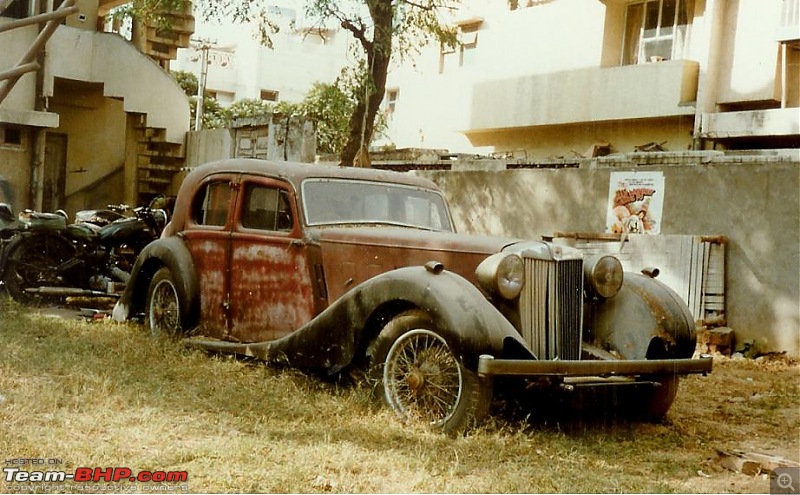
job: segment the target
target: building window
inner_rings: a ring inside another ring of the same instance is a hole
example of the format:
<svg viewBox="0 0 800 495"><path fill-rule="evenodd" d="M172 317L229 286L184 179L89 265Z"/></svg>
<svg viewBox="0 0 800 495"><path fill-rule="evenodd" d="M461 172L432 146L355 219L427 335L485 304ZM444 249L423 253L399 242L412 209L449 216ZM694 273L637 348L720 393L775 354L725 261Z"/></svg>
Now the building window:
<svg viewBox="0 0 800 495"><path fill-rule="evenodd" d="M12 2L6 6L5 10L0 10L0 16L12 18L21 19L34 15L32 11L30 0L17 0Z"/></svg>
<svg viewBox="0 0 800 495"><path fill-rule="evenodd" d="M456 48L442 44L440 49L439 70L440 74L455 66L464 67L473 65L477 46L479 28L483 20L475 18L459 24L458 39Z"/></svg>
<svg viewBox="0 0 800 495"><path fill-rule="evenodd" d="M15 127L10 127L0 126L0 144L7 145L18 146L22 146L22 129Z"/></svg>
<svg viewBox="0 0 800 495"><path fill-rule="evenodd" d="M386 90L385 108L385 112L388 118L391 118L395 112L397 100L399 96L399 89L394 88Z"/></svg>
<svg viewBox="0 0 800 495"><path fill-rule="evenodd" d="M691 19L690 14L693 10L693 0L648 0L627 5L622 58L622 65L628 65L677 59L682 58L687 44Z"/></svg>
<svg viewBox="0 0 800 495"><path fill-rule="evenodd" d="M792 27L796 28L800 23L800 0L783 0L781 20L781 27Z"/></svg>
<svg viewBox="0 0 800 495"><path fill-rule="evenodd" d="M261 90L260 95L260 99L264 101L277 102L278 100L278 91L268 90Z"/></svg>
<svg viewBox="0 0 800 495"><path fill-rule="evenodd" d="M467 25L461 26L459 38L460 43L459 66L468 66L473 65L478 38L478 24Z"/></svg>

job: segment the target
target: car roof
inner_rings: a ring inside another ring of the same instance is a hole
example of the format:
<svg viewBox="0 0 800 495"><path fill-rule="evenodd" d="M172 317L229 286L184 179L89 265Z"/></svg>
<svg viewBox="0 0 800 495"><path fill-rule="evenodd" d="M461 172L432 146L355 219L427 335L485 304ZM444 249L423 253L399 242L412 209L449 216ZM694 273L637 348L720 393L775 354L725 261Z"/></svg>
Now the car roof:
<svg viewBox="0 0 800 495"><path fill-rule="evenodd" d="M219 173L242 173L279 178L290 181L296 189L300 184L305 178L333 178L387 182L438 190L438 186L432 181L412 174L367 168L349 167L282 161L241 158L236 159L225 159L204 164L191 170L184 180L185 185L195 185L211 175Z"/></svg>

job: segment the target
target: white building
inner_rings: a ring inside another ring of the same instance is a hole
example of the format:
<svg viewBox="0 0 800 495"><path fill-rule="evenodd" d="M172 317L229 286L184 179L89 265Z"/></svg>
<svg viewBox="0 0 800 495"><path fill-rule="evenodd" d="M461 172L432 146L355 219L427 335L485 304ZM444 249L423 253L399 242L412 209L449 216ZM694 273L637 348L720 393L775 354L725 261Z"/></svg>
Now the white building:
<svg viewBox="0 0 800 495"><path fill-rule="evenodd" d="M461 30L461 44L454 50L429 45L414 62L391 72L386 95L393 110L389 138L399 148L443 148L455 152L496 152L524 159L543 159L584 154L599 144L611 152L626 152L651 143L666 150L800 147L800 0L514 0L464 0L453 21Z"/></svg>
<svg viewBox="0 0 800 495"><path fill-rule="evenodd" d="M191 72L200 76L202 65L202 46L208 46L208 68L206 90L225 107L240 99L259 99L276 102L280 101L297 102L303 99L308 91L315 82L332 83L347 62L348 47L352 38L349 33L314 24L304 18L301 7L269 7L270 20L279 26L279 31L270 35L273 49L261 45L254 35L254 26L220 25L201 20L201 16L197 15L193 47L179 50L177 61L173 62L172 69Z"/></svg>

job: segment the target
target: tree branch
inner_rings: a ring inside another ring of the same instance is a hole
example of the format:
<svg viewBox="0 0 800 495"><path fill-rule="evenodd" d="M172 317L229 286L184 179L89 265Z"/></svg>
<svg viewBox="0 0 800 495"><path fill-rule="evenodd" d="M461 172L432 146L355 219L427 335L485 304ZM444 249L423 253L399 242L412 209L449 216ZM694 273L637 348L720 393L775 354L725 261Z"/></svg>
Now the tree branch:
<svg viewBox="0 0 800 495"><path fill-rule="evenodd" d="M351 32L355 38L359 41L366 52L370 53L372 49L372 43L366 36L365 32L365 28L363 25L357 26L351 21L345 18L341 18L341 27Z"/></svg>
<svg viewBox="0 0 800 495"><path fill-rule="evenodd" d="M438 9L442 9L455 10L455 7L451 5L447 5L444 3L440 4L432 3L428 5L424 5L410 0L399 0L400 2L410 6L416 8L427 11L433 11Z"/></svg>

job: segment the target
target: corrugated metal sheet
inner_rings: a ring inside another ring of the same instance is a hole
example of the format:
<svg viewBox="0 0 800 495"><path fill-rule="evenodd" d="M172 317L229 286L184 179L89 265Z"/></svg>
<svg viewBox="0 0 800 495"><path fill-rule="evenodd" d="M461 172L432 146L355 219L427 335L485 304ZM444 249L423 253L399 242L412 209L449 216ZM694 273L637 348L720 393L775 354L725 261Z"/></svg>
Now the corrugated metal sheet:
<svg viewBox="0 0 800 495"><path fill-rule="evenodd" d="M622 235L579 233L556 233L554 241L581 249L586 254L613 254L620 260L625 271L637 272L646 267L657 267L660 272L658 280L669 286L686 302L696 321L704 323L725 323L725 255L727 239L719 236L665 235L628 234Z"/></svg>

